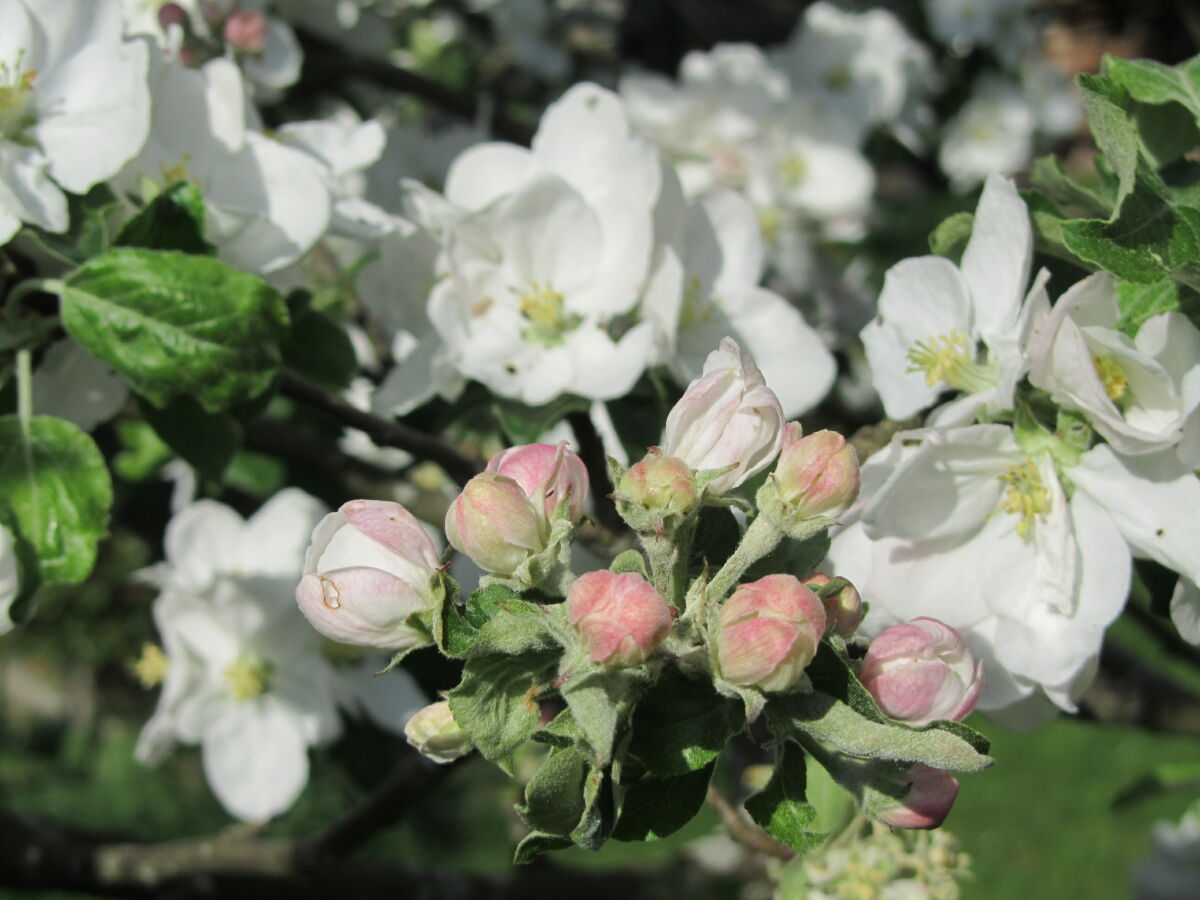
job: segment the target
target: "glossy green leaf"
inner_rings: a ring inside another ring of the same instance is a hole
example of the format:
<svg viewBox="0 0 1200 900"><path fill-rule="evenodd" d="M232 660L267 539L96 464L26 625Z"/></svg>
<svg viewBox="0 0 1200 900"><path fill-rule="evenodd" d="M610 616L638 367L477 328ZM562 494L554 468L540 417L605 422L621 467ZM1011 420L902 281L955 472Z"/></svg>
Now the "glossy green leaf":
<svg viewBox="0 0 1200 900"><path fill-rule="evenodd" d="M175 250L190 254L207 255L214 253L215 247L204 238L205 210L203 196L190 182L177 182L161 192L123 227L114 242L116 246L161 250Z"/></svg>

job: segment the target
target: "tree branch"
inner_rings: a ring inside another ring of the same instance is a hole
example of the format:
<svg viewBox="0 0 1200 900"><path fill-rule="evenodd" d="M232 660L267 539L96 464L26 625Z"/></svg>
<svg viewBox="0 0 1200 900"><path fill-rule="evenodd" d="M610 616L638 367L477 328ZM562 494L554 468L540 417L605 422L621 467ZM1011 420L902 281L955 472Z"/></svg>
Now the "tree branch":
<svg viewBox="0 0 1200 900"><path fill-rule="evenodd" d="M281 375L280 390L283 395L328 415L345 425L363 431L378 445L398 448L439 464L460 486L484 468L482 463L467 456L439 438L414 429L400 422L382 417L359 409L340 397L328 393L293 374L285 372Z"/></svg>
<svg viewBox="0 0 1200 900"><path fill-rule="evenodd" d="M718 815L731 837L738 842L752 849L784 861L789 861L795 857L795 851L773 838L732 805L716 787L710 784L705 799Z"/></svg>

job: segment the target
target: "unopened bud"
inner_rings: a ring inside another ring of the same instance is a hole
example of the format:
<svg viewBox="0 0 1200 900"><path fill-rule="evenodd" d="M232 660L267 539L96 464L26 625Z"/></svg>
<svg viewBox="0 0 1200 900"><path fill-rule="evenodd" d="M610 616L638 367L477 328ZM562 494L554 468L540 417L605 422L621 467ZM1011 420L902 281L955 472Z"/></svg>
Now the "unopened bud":
<svg viewBox="0 0 1200 900"><path fill-rule="evenodd" d="M407 623L411 614L431 608L435 602L433 579L439 565L437 550L422 524L400 504L385 501L353 500L327 516L315 527L305 556L304 575L296 589L296 599L304 615L318 631L341 643L398 650L427 643L424 634Z"/></svg>
<svg viewBox="0 0 1200 900"><path fill-rule="evenodd" d="M887 629L872 641L862 662L860 680L874 698L883 712L895 719L917 726L937 720L962 720L973 709L984 687L983 664L976 662L960 633L939 620L923 617Z"/></svg>
<svg viewBox="0 0 1200 900"><path fill-rule="evenodd" d="M583 513L589 490L589 480L586 468L581 459L562 444L531 444L510 448L493 455L487 464L486 471L508 477L517 482L536 509L543 510L547 522L558 516L560 504L566 500L566 516L573 522L578 522Z"/></svg>
<svg viewBox="0 0 1200 900"><path fill-rule="evenodd" d="M853 584L843 578L833 579L822 573L815 573L804 580L804 583L816 592L821 600L827 615L826 633L835 633L847 639L854 635L863 617L863 606L861 596Z"/></svg>
<svg viewBox="0 0 1200 900"><path fill-rule="evenodd" d="M405 725L404 732L408 742L424 756L437 763L448 763L469 753L474 747L470 737L457 723L452 715L448 701L443 700L429 705L415 713Z"/></svg>
<svg viewBox="0 0 1200 900"><path fill-rule="evenodd" d="M717 625L716 644L718 663L722 677L733 684L756 687L768 692L786 691L795 686L814 657L826 625L826 613L819 598L794 576L776 573L739 587L721 608Z"/></svg>
<svg viewBox="0 0 1200 900"><path fill-rule="evenodd" d="M731 467L729 471L711 480L705 489L714 496L727 493L770 465L778 454L782 439L783 412L777 396L767 385L759 369L731 338L724 338L718 348L707 356L701 376L690 383L684 394L668 415L662 449L667 456L680 458L691 468L700 472Z"/></svg>
<svg viewBox="0 0 1200 900"><path fill-rule="evenodd" d="M591 661L612 667L633 666L645 661L669 634L673 621L672 610L649 582L636 573L617 573L601 570L582 575L573 582L568 590L566 601L568 620L575 629Z"/></svg>
<svg viewBox="0 0 1200 900"><path fill-rule="evenodd" d="M933 829L941 825L955 802L959 789L959 781L946 772L919 763L913 765L893 780L900 786L908 785L908 790L899 797L894 797L876 790L870 791L864 810L871 818L894 827L909 829Z"/></svg>
<svg viewBox="0 0 1200 900"><path fill-rule="evenodd" d="M512 478L485 471L470 480L447 512L445 529L449 542L486 571L503 575L511 575L531 556L545 548L546 540L543 517L533 506L522 487Z"/></svg>
<svg viewBox="0 0 1200 900"><path fill-rule="evenodd" d="M699 491L692 470L684 461L675 457L663 456L660 449L652 447L644 458L630 467L618 483L616 495L619 504L631 504L646 513L645 517L656 521L660 528L664 519L673 516L681 516L695 508L699 500Z"/></svg>
<svg viewBox="0 0 1200 900"><path fill-rule="evenodd" d="M803 518L840 512L853 502L859 492L859 469L856 452L852 446L847 445L843 436L835 432L824 430L802 437L799 423L788 423L785 429L780 457L774 476L780 499L793 517Z"/></svg>
<svg viewBox="0 0 1200 900"><path fill-rule="evenodd" d="M223 28L224 40L237 52L247 54L257 54L262 52L268 33L268 23L266 17L260 13L247 11L234 11L225 21Z"/></svg>

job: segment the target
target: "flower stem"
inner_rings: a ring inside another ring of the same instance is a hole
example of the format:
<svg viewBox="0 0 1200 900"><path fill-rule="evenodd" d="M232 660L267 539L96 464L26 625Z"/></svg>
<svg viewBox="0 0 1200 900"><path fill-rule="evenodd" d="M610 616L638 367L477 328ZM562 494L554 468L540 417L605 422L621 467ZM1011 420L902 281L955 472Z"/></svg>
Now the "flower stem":
<svg viewBox="0 0 1200 900"><path fill-rule="evenodd" d="M766 516L760 515L751 522L738 546L708 584L706 593L710 602L720 602L741 577L753 564L773 551L784 536L784 532Z"/></svg>

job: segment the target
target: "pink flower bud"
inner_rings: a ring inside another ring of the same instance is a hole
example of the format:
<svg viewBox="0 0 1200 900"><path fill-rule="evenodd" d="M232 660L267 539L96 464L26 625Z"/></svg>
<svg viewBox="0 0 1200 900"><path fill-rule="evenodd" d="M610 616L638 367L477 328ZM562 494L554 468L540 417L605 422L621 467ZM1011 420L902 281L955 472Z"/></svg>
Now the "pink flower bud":
<svg viewBox="0 0 1200 900"><path fill-rule="evenodd" d="M860 679L885 714L916 727L940 719L956 721L965 718L974 707L984 686L982 661L977 665L963 638L955 629L936 619L923 617L887 629L871 642L861 668Z"/></svg>
<svg viewBox="0 0 1200 900"><path fill-rule="evenodd" d="M767 692L786 691L794 686L814 657L826 625L826 610L813 592L792 575L775 574L738 587L722 608L718 620L716 640L718 663L723 677L733 684L758 687Z"/></svg>
<svg viewBox="0 0 1200 900"><path fill-rule="evenodd" d="M296 589L296 599L304 615L318 631L341 643L395 649L417 646L426 642L423 634L406 623L409 615L430 608L435 601L432 582L439 565L437 549L422 524L400 504L385 501L353 500L327 516L315 527L305 556L304 575Z"/></svg>
<svg viewBox="0 0 1200 900"><path fill-rule="evenodd" d="M238 53L252 54L261 53L268 33L268 23L266 17L260 13L245 11L235 11L229 15L224 24L223 33L226 42Z"/></svg>
<svg viewBox="0 0 1200 900"><path fill-rule="evenodd" d="M846 443L843 435L825 429L803 437L799 423L788 423L785 429L780 457L774 476L781 500L798 519L840 512L853 502L859 492L859 469L856 451Z"/></svg>
<svg viewBox="0 0 1200 900"><path fill-rule="evenodd" d="M894 827L910 829L930 829L940 827L955 802L959 789L959 780L945 772L919 763L913 765L897 777L896 782L909 785L908 791L900 798L892 798L880 792L871 792L872 802L866 811L873 819Z"/></svg>
<svg viewBox="0 0 1200 900"><path fill-rule="evenodd" d="M829 576L822 573L816 573L804 580L805 584L818 593L826 611L827 619L826 633L835 633L845 638L853 637L863 617L862 602L861 596L853 584L845 579L839 579L843 586L840 590L826 597L821 589L833 581Z"/></svg>
<svg viewBox="0 0 1200 900"><path fill-rule="evenodd" d="M448 701L443 700L426 706L413 715L406 724L404 730L407 741L425 757L437 763L448 763L471 752L474 747L470 737L457 723L452 715Z"/></svg>
<svg viewBox="0 0 1200 900"><path fill-rule="evenodd" d="M517 482L537 509L544 509L547 522L554 519L559 505L563 499L567 499L567 516L574 523L582 516L589 489L588 473L581 459L561 442L558 446L538 443L510 448L493 455L487 464L486 471L505 476Z"/></svg>
<svg viewBox="0 0 1200 900"><path fill-rule="evenodd" d="M683 461L675 457L663 456L660 448L651 448L646 457L632 466L621 479L617 489L621 499L634 503L661 516L683 513L695 507L699 499L698 489L691 468Z"/></svg>
<svg viewBox="0 0 1200 900"><path fill-rule="evenodd" d="M449 542L486 571L509 576L531 556L544 549L546 544L545 521L519 484L511 478L491 472L484 472L470 480L447 512L445 529Z"/></svg>
<svg viewBox="0 0 1200 900"><path fill-rule="evenodd" d="M663 444L664 454L681 459L694 470L700 471L734 467L708 484L707 489L712 496L727 493L770 465L779 452L782 439L783 412L778 398L766 384L759 369L731 338L724 338L718 349L709 354L700 377L692 381L683 396L668 415Z"/></svg>
<svg viewBox="0 0 1200 900"><path fill-rule="evenodd" d="M644 662L666 637L673 623L672 610L650 583L636 573L617 574L602 569L578 577L568 589L566 604L568 620L578 633L584 648L592 661L611 667L632 666Z"/></svg>

